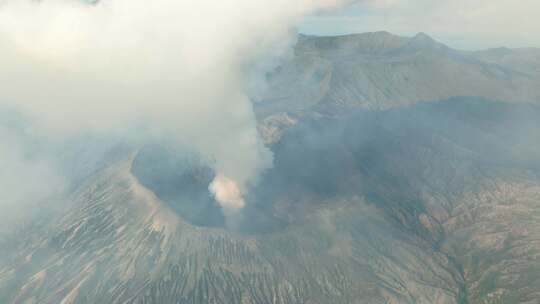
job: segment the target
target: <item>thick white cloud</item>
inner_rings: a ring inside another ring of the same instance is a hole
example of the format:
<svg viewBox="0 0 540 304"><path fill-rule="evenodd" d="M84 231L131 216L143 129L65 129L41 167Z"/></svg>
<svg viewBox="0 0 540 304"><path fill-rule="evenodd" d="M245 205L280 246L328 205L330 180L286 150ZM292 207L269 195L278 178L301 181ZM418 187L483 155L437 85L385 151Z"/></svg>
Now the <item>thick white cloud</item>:
<svg viewBox="0 0 540 304"><path fill-rule="evenodd" d="M115 0L101 1L94 5L72 0L51 0L41 1L5 0L0 2L0 107L13 108L23 113L45 135L62 136L81 131L108 132L125 129L135 124L148 126L145 131L154 136L163 136L180 145L187 145L215 162L215 170L237 182L242 190L262 170L271 164L271 155L258 138L252 106L246 94L246 66L264 56L273 56L283 53L291 39L290 28L304 15L315 10L336 5L340 0L136 0ZM4 161L9 157L1 154Z"/></svg>
<svg viewBox="0 0 540 304"><path fill-rule="evenodd" d="M368 0L351 8L344 9L331 14L307 19L303 26L305 31L329 34L385 30L400 34L409 35L419 32L425 32L454 46L466 48L480 48L504 46L515 47L524 47L529 46L540 47L540 32L536 29L540 28L540 1L533 0L404 0Z"/></svg>

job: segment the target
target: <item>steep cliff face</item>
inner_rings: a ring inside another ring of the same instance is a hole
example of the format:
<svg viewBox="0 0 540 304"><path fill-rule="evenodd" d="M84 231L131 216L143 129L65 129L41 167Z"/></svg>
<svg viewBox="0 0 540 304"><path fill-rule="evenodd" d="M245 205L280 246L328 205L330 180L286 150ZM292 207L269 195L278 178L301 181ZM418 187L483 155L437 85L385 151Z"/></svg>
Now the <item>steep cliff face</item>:
<svg viewBox="0 0 540 304"><path fill-rule="evenodd" d="M0 303L398 303L537 303L540 295L540 107L518 97L494 101L497 90L526 91L534 98L536 88L523 80L535 77L520 67L508 72L520 75L509 82L492 75L508 68L508 60L491 63L471 58L488 56L453 51L423 35L408 39L381 33L333 38L301 37L295 59L272 75L273 95L258 103L259 130L274 154L274 167L265 172L246 197L246 208L235 217L225 217L206 189L215 173L191 153L172 153L162 146L153 145L137 148L120 147L99 155L104 159L85 163L63 210L13 234L0 237ZM464 80L449 81L449 71L440 61L460 62L455 73L490 83L485 87L465 88ZM410 88L390 79L402 63L407 66ZM358 82L360 74L372 77L368 82Z"/></svg>

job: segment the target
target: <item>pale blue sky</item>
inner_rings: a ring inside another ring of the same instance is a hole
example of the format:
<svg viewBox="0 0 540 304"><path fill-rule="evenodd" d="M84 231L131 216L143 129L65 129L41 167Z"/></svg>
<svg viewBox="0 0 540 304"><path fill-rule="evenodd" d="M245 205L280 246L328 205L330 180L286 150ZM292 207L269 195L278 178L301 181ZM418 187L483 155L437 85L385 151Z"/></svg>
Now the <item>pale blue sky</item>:
<svg viewBox="0 0 540 304"><path fill-rule="evenodd" d="M333 35L384 30L400 35L411 36L418 32L424 32L437 39L453 47L464 49L475 49L505 46L510 47L540 47L540 0L366 0L341 9L323 13L305 18L299 29L302 33L320 35Z"/></svg>

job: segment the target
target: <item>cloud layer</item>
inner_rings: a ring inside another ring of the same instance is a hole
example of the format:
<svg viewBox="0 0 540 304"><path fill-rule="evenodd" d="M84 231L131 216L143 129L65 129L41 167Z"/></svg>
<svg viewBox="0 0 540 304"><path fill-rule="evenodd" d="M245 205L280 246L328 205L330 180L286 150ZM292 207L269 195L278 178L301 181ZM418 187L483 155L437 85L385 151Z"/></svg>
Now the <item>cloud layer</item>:
<svg viewBox="0 0 540 304"><path fill-rule="evenodd" d="M304 15L315 10L336 5L340 0L218 0L113 0L94 3L69 0L29 1L5 0L0 2L0 107L14 109L30 119L43 136L62 137L80 132L119 132L137 124L147 137L162 137L195 150L213 161L217 172L235 181L243 191L259 172L271 165L271 155L258 138L252 106L247 96L246 67L265 56L277 56L286 50L290 42L290 27ZM33 172L42 178L44 174Z"/></svg>

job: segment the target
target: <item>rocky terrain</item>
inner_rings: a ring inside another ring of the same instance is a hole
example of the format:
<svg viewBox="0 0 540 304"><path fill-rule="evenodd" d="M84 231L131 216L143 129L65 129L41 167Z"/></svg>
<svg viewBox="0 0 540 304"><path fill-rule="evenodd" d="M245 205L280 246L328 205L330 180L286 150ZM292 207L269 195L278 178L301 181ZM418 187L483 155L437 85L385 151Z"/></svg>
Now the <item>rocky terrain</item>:
<svg viewBox="0 0 540 304"><path fill-rule="evenodd" d="M273 303L301 304L314 303L540 303L540 85L539 50L494 50L470 52L456 51L422 34L412 38L397 37L384 32L338 37L300 37L294 56L269 75L269 93L255 103L261 135L274 153L274 167L265 172L258 184L248 193L246 209L234 218L225 218L206 189L215 174L191 153L174 151L159 145L136 147L119 146L100 154L102 159L78 165L77 181L62 211L0 238L0 303Z"/></svg>

